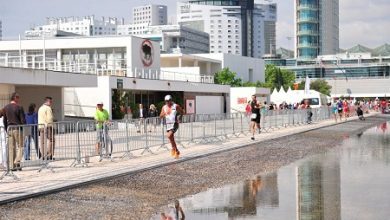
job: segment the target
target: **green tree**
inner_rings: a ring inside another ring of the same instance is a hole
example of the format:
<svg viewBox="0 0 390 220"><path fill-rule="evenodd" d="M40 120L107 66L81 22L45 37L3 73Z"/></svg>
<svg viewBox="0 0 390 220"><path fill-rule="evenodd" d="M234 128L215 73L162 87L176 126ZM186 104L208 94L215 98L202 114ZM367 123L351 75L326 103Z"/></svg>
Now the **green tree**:
<svg viewBox="0 0 390 220"><path fill-rule="evenodd" d="M323 94L330 96L331 91L332 87L333 86L330 86L326 80L322 79L317 79L313 81L311 81L310 85L310 89L313 90L314 90ZM305 87L305 80L303 81L300 82L302 83L299 83L298 89L303 90Z"/></svg>
<svg viewBox="0 0 390 220"><path fill-rule="evenodd" d="M241 78L236 78L237 74L229 69L230 68L225 68L220 71L214 74L214 82L217 84L227 85L231 85L233 87L238 87L242 86L242 82Z"/></svg>
<svg viewBox="0 0 390 220"><path fill-rule="evenodd" d="M289 70L283 69L270 64L266 66L265 75L266 75L265 79L265 83L263 86L270 88L271 88L272 91L274 88L280 89L282 87L286 90L292 86L295 81L295 73Z"/></svg>

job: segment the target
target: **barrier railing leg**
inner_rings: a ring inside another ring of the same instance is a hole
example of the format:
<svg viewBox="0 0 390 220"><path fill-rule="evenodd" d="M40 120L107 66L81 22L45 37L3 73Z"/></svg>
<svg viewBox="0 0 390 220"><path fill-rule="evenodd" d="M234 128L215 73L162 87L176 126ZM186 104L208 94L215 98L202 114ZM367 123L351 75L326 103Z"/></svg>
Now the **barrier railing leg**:
<svg viewBox="0 0 390 220"><path fill-rule="evenodd" d="M43 149L43 153L42 157L43 159L43 163L39 170L38 169L38 173L42 171L44 169L48 169L53 173L54 173L54 169L50 166L50 162L49 161L53 158L48 158L47 153L48 139L50 139L50 147L53 148L52 150L52 154L54 153L53 149L54 149L54 143L55 143L53 139L55 138L54 129L54 127L50 126L50 127L45 125L43 129L43 145L44 143ZM50 156L53 157L53 155Z"/></svg>
<svg viewBox="0 0 390 220"><path fill-rule="evenodd" d="M76 133L77 149L77 155L75 161L69 166L74 167L80 166L83 167L87 167L88 165L84 162L86 161L82 161L81 152L80 136L79 131L79 122L77 122L76 125Z"/></svg>
<svg viewBox="0 0 390 220"><path fill-rule="evenodd" d="M142 153L140 154L142 155L146 154L144 153L147 152L151 154L155 154L151 151L149 144L148 134L147 129L147 125L145 121L143 121L144 129L145 143L145 147Z"/></svg>
<svg viewBox="0 0 390 220"><path fill-rule="evenodd" d="M6 136L8 136L8 140L7 140L5 148L6 150L6 159L7 157L6 164L6 169L0 177L0 180L2 180L6 177L11 177L15 180L20 180L20 178L15 174L13 172L10 168L9 164L10 160L9 155L9 140L10 142L9 133L9 128L6 133Z"/></svg>
<svg viewBox="0 0 390 220"><path fill-rule="evenodd" d="M128 124L129 124L127 119L125 122L126 141L126 151L123 156L122 154L121 160L122 159L126 158L130 159L135 157L131 152L129 143L130 141L129 135Z"/></svg>
<svg viewBox="0 0 390 220"><path fill-rule="evenodd" d="M170 151L169 147L168 147L166 142L165 144L165 132L166 134L164 127L165 127L163 122L162 124L161 122L161 128L162 142L161 144L157 150L158 152L161 149L165 149L166 151Z"/></svg>

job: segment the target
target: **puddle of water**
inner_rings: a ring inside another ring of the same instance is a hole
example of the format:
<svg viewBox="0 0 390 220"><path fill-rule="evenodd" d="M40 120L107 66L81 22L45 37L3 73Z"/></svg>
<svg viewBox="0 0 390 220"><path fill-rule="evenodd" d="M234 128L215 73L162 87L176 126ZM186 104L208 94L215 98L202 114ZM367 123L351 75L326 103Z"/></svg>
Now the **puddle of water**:
<svg viewBox="0 0 390 220"><path fill-rule="evenodd" d="M194 220L232 220L255 219L292 219L307 220L370 219L390 219L390 140L389 123L385 123L352 137L347 137L342 146L332 151L302 160L280 169L275 173L260 175L240 183L206 191L195 195L184 198L179 200L187 219ZM154 219L161 219L159 214Z"/></svg>

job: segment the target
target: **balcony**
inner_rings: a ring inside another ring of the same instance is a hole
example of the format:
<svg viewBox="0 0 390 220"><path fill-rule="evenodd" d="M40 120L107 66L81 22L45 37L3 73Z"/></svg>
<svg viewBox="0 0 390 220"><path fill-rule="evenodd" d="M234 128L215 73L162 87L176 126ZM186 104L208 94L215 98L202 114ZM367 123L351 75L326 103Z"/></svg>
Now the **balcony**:
<svg viewBox="0 0 390 220"><path fill-rule="evenodd" d="M298 48L318 48L319 46L319 44L317 43L299 43L298 46Z"/></svg>
<svg viewBox="0 0 390 220"><path fill-rule="evenodd" d="M297 9L298 11L303 10L319 10L319 9L318 5L306 4L302 4L298 6Z"/></svg>
<svg viewBox="0 0 390 220"><path fill-rule="evenodd" d="M130 68L126 66L127 59L107 59L91 60L60 60L53 58L44 57L43 55L25 56L10 56L6 53L0 53L0 67L11 67L16 68L46 70L57 72L103 76L120 76L125 77L158 80L184 81L189 82L207 83L212 84L214 83L214 79L213 75L193 74L183 72L167 71L163 71L160 69L150 69Z"/></svg>
<svg viewBox="0 0 390 220"><path fill-rule="evenodd" d="M312 36L317 36L319 35L318 31L308 30L300 30L302 31L298 31L297 35L299 36L303 36L307 35Z"/></svg>
<svg viewBox="0 0 390 220"><path fill-rule="evenodd" d="M301 17L297 19L298 21L298 23L318 23L319 21L320 20L316 17Z"/></svg>

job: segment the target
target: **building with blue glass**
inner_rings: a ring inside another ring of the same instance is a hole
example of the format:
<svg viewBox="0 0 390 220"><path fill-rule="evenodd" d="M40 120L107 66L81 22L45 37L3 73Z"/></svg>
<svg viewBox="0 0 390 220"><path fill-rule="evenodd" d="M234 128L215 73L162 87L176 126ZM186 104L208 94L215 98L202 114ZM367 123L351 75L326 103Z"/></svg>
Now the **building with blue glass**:
<svg viewBox="0 0 390 220"><path fill-rule="evenodd" d="M335 54L339 51L339 0L295 0L295 58L302 60L309 60L315 58L320 55Z"/></svg>

